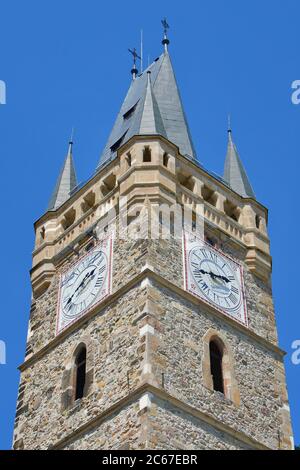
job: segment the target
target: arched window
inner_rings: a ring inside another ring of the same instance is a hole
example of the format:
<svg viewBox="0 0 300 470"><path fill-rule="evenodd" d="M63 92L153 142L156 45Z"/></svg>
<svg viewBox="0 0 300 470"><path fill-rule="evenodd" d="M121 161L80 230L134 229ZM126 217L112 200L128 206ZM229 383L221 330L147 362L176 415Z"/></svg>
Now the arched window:
<svg viewBox="0 0 300 470"><path fill-rule="evenodd" d="M75 366L76 370L75 377L75 395L74 399L76 400L83 397L84 393L84 389L86 380L86 348L84 345L79 351L75 359Z"/></svg>
<svg viewBox="0 0 300 470"><path fill-rule="evenodd" d="M131 167L132 163L132 159L131 154L129 151L126 155L125 159L127 167L127 169Z"/></svg>
<svg viewBox="0 0 300 470"><path fill-rule="evenodd" d="M224 394L224 390L223 369L223 353L222 349L215 340L211 340L209 345L210 359L210 367L213 385L213 389Z"/></svg>
<svg viewBox="0 0 300 470"><path fill-rule="evenodd" d="M143 162L151 162L151 150L149 146L145 146L143 152Z"/></svg>
<svg viewBox="0 0 300 470"><path fill-rule="evenodd" d="M165 152L163 156L163 165L166 167L168 167L169 157L169 155Z"/></svg>
<svg viewBox="0 0 300 470"><path fill-rule="evenodd" d="M230 344L226 336L219 331L210 328L205 334L203 338L203 357L202 361L203 383L205 387L212 391L217 391L223 394L228 399L232 401L236 406L240 406L240 396L238 384L235 375L234 357L231 351Z"/></svg>

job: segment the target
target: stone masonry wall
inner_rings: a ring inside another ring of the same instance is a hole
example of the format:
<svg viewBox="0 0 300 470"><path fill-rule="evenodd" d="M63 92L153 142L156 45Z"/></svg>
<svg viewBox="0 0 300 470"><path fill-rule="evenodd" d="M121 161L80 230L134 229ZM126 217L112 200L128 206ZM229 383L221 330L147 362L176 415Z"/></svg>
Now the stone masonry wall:
<svg viewBox="0 0 300 470"><path fill-rule="evenodd" d="M64 446L64 450L98 450L104 449L108 450L125 449L125 450L142 448L142 444L140 440L141 432L141 424L139 414L139 408L138 401L119 410L96 427L87 432Z"/></svg>
<svg viewBox="0 0 300 470"><path fill-rule="evenodd" d="M138 325L134 323L134 319L139 313L139 305L144 302L146 290L137 286L94 318L86 322L83 327L68 336L64 340L35 362L22 373L20 386L22 391L22 400L18 407L15 440L23 438L25 448L36 449L46 449L100 413L102 413L117 402L128 395L129 391L138 385L140 377L140 364L143 358L140 341ZM88 396L84 397L69 408L63 410L63 381L67 363L71 361L73 352L82 341L88 343L87 348L93 371L92 383Z"/></svg>
<svg viewBox="0 0 300 470"><path fill-rule="evenodd" d="M154 299L155 304L157 324L153 337L153 343L151 361L153 374L157 382L161 383L164 373L164 389L171 395L195 408L203 411L238 431L243 432L254 439L272 448L278 448L278 433L281 423L280 415L282 404L276 373L281 362L277 355L260 345L253 339L235 329L220 319L212 317L205 307L197 307L176 294L154 283L150 289L149 296ZM240 405L237 405L220 393L210 390L204 385L203 370L204 344L204 336L209 330L219 333L232 354L234 373L240 396Z"/></svg>
<svg viewBox="0 0 300 470"><path fill-rule="evenodd" d="M167 402L155 398L150 409L148 414L149 428L148 444L150 449L189 450L242 450L251 449L251 447L218 430L202 421L179 410Z"/></svg>
<svg viewBox="0 0 300 470"><path fill-rule="evenodd" d="M283 385L276 379L278 370L282 371L282 362L280 357L226 320L212 315L204 305L196 305L178 292L183 288L182 247L180 240L117 240L114 248L113 289L115 293L142 272L146 267L174 285L174 290L162 286L159 281L139 282L104 308L100 305L95 314L82 323L80 329L74 328L35 360L21 374L16 424L15 441L22 439L26 449L47 449L92 419L104 413L133 392L135 388L148 381L189 405L204 412L230 427L272 448L279 448L282 400L279 390ZM167 424L178 431L170 445L179 449L182 441L194 448L239 448L245 446L200 423L195 423L189 415L181 415L161 404L157 404L155 414L149 418L152 445L162 449ZM203 338L210 329L221 332L225 338L232 353L237 384L241 399L239 407L221 394L205 388L203 377ZM141 423L135 403L125 409L121 407L109 420L70 445L77 448L112 448L128 444L128 432L131 446L141 448L145 443L141 435L137 436ZM277 345L277 340L270 286L257 279L248 271L245 264L245 285L250 330ZM27 350L34 355L55 338L56 310L58 294L58 276L55 276L50 287L33 305L30 323L30 332ZM63 393L67 366L77 345L87 340L91 375L88 395L72 406L65 406ZM140 336L140 328L147 322L155 329L147 342ZM230 254L243 262L243 250L226 247ZM142 316L148 301L154 305L151 315ZM146 373L144 368L146 351L151 370Z"/></svg>

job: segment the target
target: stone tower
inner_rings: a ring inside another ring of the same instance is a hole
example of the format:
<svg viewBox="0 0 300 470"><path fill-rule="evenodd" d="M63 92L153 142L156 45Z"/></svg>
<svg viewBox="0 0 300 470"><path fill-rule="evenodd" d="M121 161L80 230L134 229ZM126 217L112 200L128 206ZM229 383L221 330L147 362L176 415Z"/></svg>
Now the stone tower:
<svg viewBox="0 0 300 470"><path fill-rule="evenodd" d="M267 209L256 199L229 130L224 176L219 178L201 166L197 160L168 51L168 40L165 35L163 53L139 76L133 67L133 79L103 152L96 173L83 185L77 186L71 143L47 211L35 223L36 237L31 274L33 292L25 360L20 367L21 374L14 435L14 448L39 449L293 449L293 444L282 351L278 346L271 287L271 260L267 227ZM191 223L174 223L187 207Z"/></svg>

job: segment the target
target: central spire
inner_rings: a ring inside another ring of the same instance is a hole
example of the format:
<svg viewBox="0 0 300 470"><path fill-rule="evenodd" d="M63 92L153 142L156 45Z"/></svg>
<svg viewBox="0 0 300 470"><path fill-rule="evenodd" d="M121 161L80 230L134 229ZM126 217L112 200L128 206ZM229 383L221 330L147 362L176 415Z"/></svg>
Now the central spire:
<svg viewBox="0 0 300 470"><path fill-rule="evenodd" d="M162 135L173 143L178 146L180 153L189 159L195 161L196 155L183 107L177 83L168 50L169 41L166 34L169 25L163 23L165 29L165 33L163 41L165 48L164 52L141 74L136 76L132 82L120 110L110 135L101 156L98 168L108 161L116 157L118 148L135 135L152 134ZM151 79L149 72L151 72Z"/></svg>

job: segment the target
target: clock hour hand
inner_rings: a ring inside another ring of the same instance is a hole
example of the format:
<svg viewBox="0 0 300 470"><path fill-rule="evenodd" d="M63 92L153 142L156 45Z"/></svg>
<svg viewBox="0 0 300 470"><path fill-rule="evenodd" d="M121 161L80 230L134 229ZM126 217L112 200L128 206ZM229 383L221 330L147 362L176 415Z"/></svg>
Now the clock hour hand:
<svg viewBox="0 0 300 470"><path fill-rule="evenodd" d="M214 279L218 278L223 280L227 283L231 282L229 280L229 279L224 276L216 274L211 271L209 272L202 269L200 269L201 274L207 274L211 276L213 280Z"/></svg>
<svg viewBox="0 0 300 470"><path fill-rule="evenodd" d="M229 280L229 279L224 276L216 274L212 272L208 273L211 275L212 279L218 278L223 280L227 283L231 282Z"/></svg>

